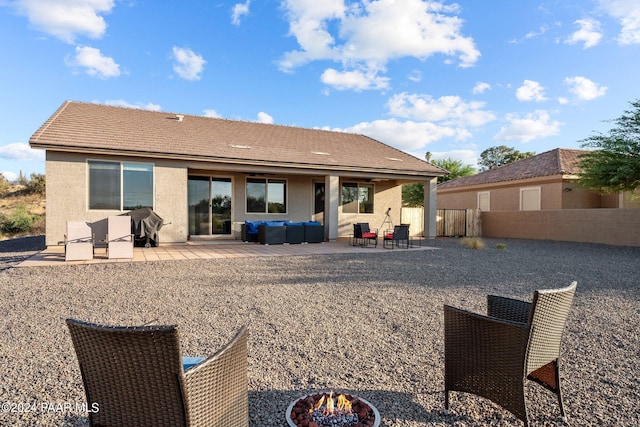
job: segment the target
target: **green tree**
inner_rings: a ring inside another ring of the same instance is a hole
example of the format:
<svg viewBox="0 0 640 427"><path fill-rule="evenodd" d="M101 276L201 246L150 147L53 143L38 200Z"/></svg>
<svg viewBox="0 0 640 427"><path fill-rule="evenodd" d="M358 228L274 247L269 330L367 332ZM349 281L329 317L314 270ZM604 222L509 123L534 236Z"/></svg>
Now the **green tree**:
<svg viewBox="0 0 640 427"><path fill-rule="evenodd" d="M536 152L520 152L514 148L501 145L503 146L497 146L491 147L485 150L480 154L480 159L477 160L482 172L497 167L519 160L534 156Z"/></svg>
<svg viewBox="0 0 640 427"><path fill-rule="evenodd" d="M448 180L463 176L469 176L475 174L476 172L475 168L471 165L465 165L459 160L455 160L450 158L431 161L431 163L449 171L449 175L438 177L437 182L441 183ZM424 183L413 183L411 184L407 184L402 187L402 197L403 205L409 207L418 207L423 205L424 197ZM430 159L431 153L427 152L425 156L426 159Z"/></svg>
<svg viewBox="0 0 640 427"><path fill-rule="evenodd" d="M580 141L583 147L596 149L580 156L581 173L579 175L581 185L593 189L602 193L631 192L640 187L640 99L630 103L633 109L624 111L623 115L616 119L609 121L614 123L615 127L609 130L608 134L596 133L589 137Z"/></svg>

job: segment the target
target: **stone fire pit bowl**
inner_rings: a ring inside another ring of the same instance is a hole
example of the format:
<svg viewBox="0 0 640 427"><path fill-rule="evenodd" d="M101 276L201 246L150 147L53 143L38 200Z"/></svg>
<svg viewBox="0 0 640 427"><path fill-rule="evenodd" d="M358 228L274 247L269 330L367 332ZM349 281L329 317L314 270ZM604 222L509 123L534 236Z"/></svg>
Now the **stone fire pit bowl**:
<svg viewBox="0 0 640 427"><path fill-rule="evenodd" d="M300 401L312 397L319 395L325 394L329 395L330 391L318 391L300 397L291 402L287 409L285 416L287 423L289 427L298 427L296 423L291 419L291 415L293 411L295 405ZM374 417L374 422L370 427L379 427L381 422L381 418L378 411L371 403L360 397L350 393L343 393L346 395L352 397L351 402L355 401L356 399L363 403L369 407L373 413ZM338 393L334 391L334 395L337 395Z"/></svg>

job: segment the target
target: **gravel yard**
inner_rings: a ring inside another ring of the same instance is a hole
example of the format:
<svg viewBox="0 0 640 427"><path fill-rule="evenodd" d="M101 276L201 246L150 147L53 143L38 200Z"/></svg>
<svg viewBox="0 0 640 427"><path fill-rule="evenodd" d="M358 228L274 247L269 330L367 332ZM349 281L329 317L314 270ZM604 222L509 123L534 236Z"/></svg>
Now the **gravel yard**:
<svg viewBox="0 0 640 427"><path fill-rule="evenodd" d="M563 383L566 409L571 425L635 426L640 424L640 383L638 372L640 341L640 248L559 242L485 239L486 247L478 251L461 246L457 240L435 240L427 243L440 249L431 251L377 251L363 254L147 262L19 268L12 267L42 245L35 237L13 242L0 242L0 323L2 330L0 337L0 425L87 426L86 416L75 407L86 402L79 370L64 320L68 317L108 324L141 324L157 319L158 323L179 324L184 355L209 355L226 342L243 323L249 326L249 408L252 427L285 426L284 412L291 400L321 388L356 393L376 406L383 419L382 426L395 427L433 426L522 425L510 413L484 399L469 394L453 393L451 414L443 414L443 303L481 312L485 310L485 295L489 293L530 300L535 289L563 287L575 279L579 284L563 342ZM533 426L561 425L555 396L536 385L526 387ZM496 243L506 243L506 249L496 249Z"/></svg>

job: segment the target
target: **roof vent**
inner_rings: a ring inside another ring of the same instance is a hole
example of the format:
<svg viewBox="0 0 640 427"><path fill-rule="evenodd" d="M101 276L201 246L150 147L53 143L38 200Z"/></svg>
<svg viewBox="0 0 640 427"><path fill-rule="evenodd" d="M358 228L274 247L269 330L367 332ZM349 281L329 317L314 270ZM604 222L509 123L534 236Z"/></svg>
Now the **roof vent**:
<svg viewBox="0 0 640 427"><path fill-rule="evenodd" d="M184 115L178 114L176 114L176 117L177 121L182 122L184 118Z"/></svg>
<svg viewBox="0 0 640 427"><path fill-rule="evenodd" d="M331 154L327 152L315 151L311 151L312 154L319 155L323 155L327 156Z"/></svg>
<svg viewBox="0 0 640 427"><path fill-rule="evenodd" d="M396 161L402 162L403 160L398 158L392 157L385 157L387 160Z"/></svg>

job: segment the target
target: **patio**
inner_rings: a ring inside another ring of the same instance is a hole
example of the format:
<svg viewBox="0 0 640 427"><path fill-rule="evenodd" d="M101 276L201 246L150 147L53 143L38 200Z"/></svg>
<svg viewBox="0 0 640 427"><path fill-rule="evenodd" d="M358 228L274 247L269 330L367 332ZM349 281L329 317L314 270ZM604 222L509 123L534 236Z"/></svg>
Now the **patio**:
<svg viewBox="0 0 640 427"><path fill-rule="evenodd" d="M138 247L134 248L134 259L108 259L105 248L96 248L94 252L94 259L83 261L64 261L64 246L51 246L16 265L20 267L113 263L182 260L198 260L270 256L283 257L298 255L314 255L397 252L401 251L432 250L437 248L428 245L428 240L421 245L415 245L407 249L403 248L383 249L382 241L375 249L373 245L365 246L352 246L348 244L347 239L341 239L336 242L330 242L310 244L303 244L263 245L238 241L196 242L177 245L162 245L148 248Z"/></svg>

